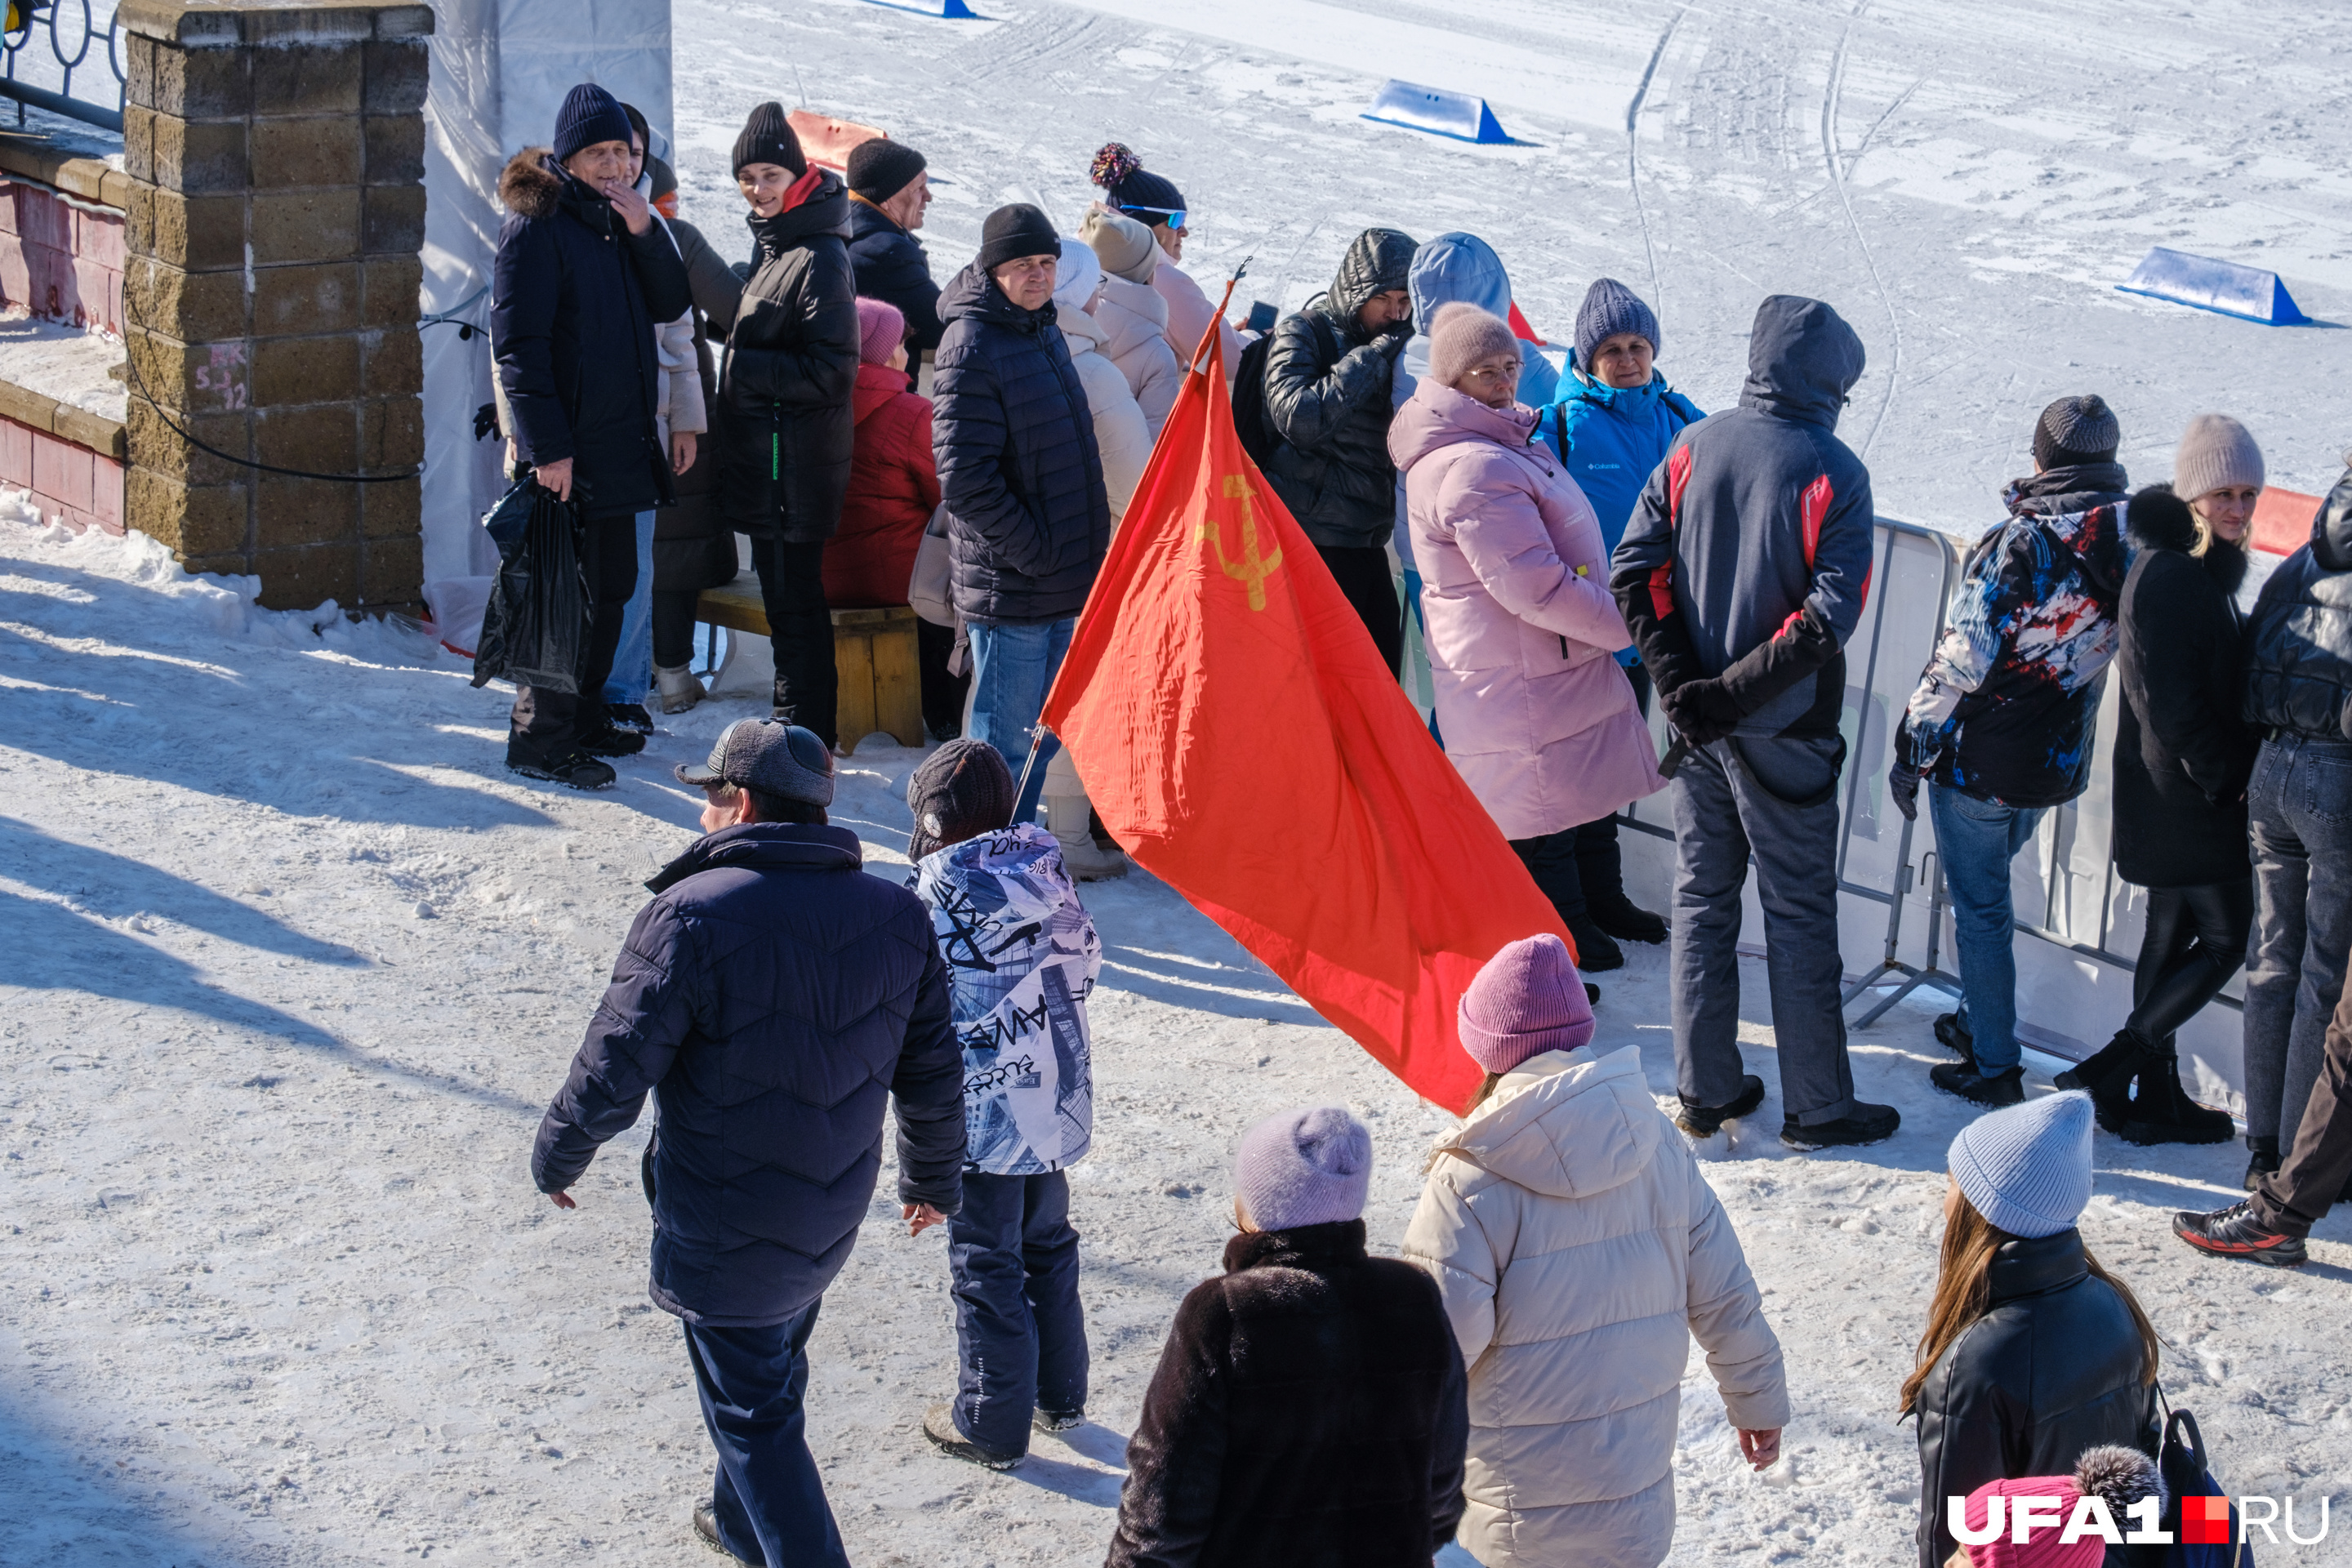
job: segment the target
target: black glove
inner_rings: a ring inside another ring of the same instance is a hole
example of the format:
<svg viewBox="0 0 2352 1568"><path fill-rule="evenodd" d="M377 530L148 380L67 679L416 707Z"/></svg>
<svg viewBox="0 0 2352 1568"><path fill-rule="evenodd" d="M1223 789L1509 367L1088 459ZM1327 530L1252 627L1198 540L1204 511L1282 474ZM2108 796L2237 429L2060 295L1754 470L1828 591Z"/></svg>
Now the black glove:
<svg viewBox="0 0 2352 1568"><path fill-rule="evenodd" d="M1889 773L1887 783L1889 797L1906 821L1916 822L1917 817L1917 795L1922 775L1907 763L1898 763Z"/></svg>
<svg viewBox="0 0 2352 1568"><path fill-rule="evenodd" d="M1393 361L1413 334L1413 327L1409 318L1389 323L1372 341L1373 345Z"/></svg>
<svg viewBox="0 0 2352 1568"><path fill-rule="evenodd" d="M1745 715L1718 679L1687 680L1662 699L1669 720L1694 746L1702 746L1728 736Z"/></svg>

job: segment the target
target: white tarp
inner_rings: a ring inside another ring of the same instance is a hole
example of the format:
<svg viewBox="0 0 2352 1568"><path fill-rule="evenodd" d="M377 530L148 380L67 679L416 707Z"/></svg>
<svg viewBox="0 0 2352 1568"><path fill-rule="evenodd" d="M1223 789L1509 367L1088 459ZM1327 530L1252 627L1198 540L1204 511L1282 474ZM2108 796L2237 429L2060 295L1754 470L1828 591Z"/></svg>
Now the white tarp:
<svg viewBox="0 0 2352 1568"><path fill-rule="evenodd" d="M474 413L492 397L487 284L503 211L495 194L499 173L515 151L549 141L562 97L580 81L595 81L644 112L660 142L668 140L673 119L669 0L434 0L436 21L427 109L426 216L422 309L427 318L448 312L455 321L424 329L425 459L422 506L425 591L428 603L479 605L496 558L478 521L499 493L500 442L476 440ZM464 616L446 616L443 634L468 648L477 626L456 626ZM458 321L482 330L461 339Z"/></svg>

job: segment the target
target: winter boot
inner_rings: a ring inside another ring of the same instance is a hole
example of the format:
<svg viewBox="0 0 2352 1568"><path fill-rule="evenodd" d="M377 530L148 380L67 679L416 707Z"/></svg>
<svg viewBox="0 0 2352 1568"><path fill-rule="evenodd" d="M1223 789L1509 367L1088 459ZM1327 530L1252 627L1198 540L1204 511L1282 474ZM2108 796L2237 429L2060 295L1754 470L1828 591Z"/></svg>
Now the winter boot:
<svg viewBox="0 0 2352 1568"><path fill-rule="evenodd" d="M2118 1134L2131 1116L2133 1082L2161 1060L2145 1040L2127 1028L2119 1031L2107 1046L2067 1075L2075 1084L2060 1083L2062 1088L2079 1087L2088 1091L2093 1100L2096 1122L2101 1130Z"/></svg>
<svg viewBox="0 0 2352 1568"><path fill-rule="evenodd" d="M2173 1221L2174 1233L2196 1250L2216 1256L2236 1258L2273 1267L2297 1268L2308 1261L2305 1239L2267 1228L2254 1216L2251 1201L2242 1201L2229 1207L2209 1213L2176 1212Z"/></svg>
<svg viewBox="0 0 2352 1568"><path fill-rule="evenodd" d="M1067 1411L1050 1411L1038 1407L1033 1411L1033 1429L1045 1433L1058 1433L1073 1429L1085 1424L1087 1417L1083 1408Z"/></svg>
<svg viewBox="0 0 2352 1568"><path fill-rule="evenodd" d="M1740 1092L1729 1103L1717 1107L1703 1107L1685 1097L1681 1097L1681 1108L1675 1120L1676 1126L1693 1139L1704 1139L1713 1135L1725 1121L1744 1118L1753 1113L1762 1102L1766 1087L1757 1075L1743 1075Z"/></svg>
<svg viewBox="0 0 2352 1568"><path fill-rule="evenodd" d="M927 1412L923 1425L924 1435L945 1454L997 1471L1009 1470L1018 1466L1026 1456L1023 1454L1001 1454L984 1448L964 1436L955 1424L950 1403L940 1403L931 1406Z"/></svg>
<svg viewBox="0 0 2352 1568"><path fill-rule="evenodd" d="M2282 1160L2279 1139L2274 1136L2258 1136L2249 1135L2245 1141L2250 1152L2250 1162L2242 1182L2243 1189L2253 1191L2263 1176L2275 1173L2281 1167Z"/></svg>
<svg viewBox="0 0 2352 1568"><path fill-rule="evenodd" d="M1060 846L1065 865L1076 881L1093 881L1124 878L1130 865L1123 851L1115 848L1107 852L1098 847L1089 829L1090 808L1084 795L1045 796L1046 828Z"/></svg>
<svg viewBox="0 0 2352 1568"><path fill-rule="evenodd" d="M736 1557L724 1544L719 1534L714 1506L709 1500L697 1504L693 1511L692 1522L694 1532L708 1547L730 1560L740 1562L752 1561ZM765 1568L763 1563L756 1568Z"/></svg>
<svg viewBox="0 0 2352 1568"><path fill-rule="evenodd" d="M576 748L550 758L516 738L510 738L506 762L510 770L525 777L558 783L571 788L582 790L601 790L614 785L616 776L614 768Z"/></svg>
<svg viewBox="0 0 2352 1568"><path fill-rule="evenodd" d="M1973 1062L1973 1044L1972 1034L1959 1014L1956 1012L1940 1016L1934 1021L1934 1033L1937 1042L1966 1061Z"/></svg>
<svg viewBox="0 0 2352 1568"><path fill-rule="evenodd" d="M2091 1057L2056 1076L2053 1082L2060 1090L2089 1090L2127 1065L2135 1065L2147 1047L2130 1029L2125 1027Z"/></svg>
<svg viewBox="0 0 2352 1568"><path fill-rule="evenodd" d="M1852 1115L1826 1123L1801 1125L1793 1116L1785 1118L1781 1136L1783 1144L1804 1152L1832 1146L1859 1146L1885 1141L1900 1128L1900 1113L1895 1107L1857 1101Z"/></svg>
<svg viewBox="0 0 2352 1568"><path fill-rule="evenodd" d="M1608 935L1618 940L1652 944L1665 942L1669 933L1666 921L1660 915L1633 904L1621 890L1612 896L1588 899L1588 913L1592 922Z"/></svg>
<svg viewBox="0 0 2352 1568"><path fill-rule="evenodd" d="M690 665L670 668L656 667L654 672L662 711L667 715L689 710L708 695L700 681L692 675Z"/></svg>
<svg viewBox="0 0 2352 1568"><path fill-rule="evenodd" d="M1942 1092L1980 1106L1995 1109L2017 1105L2024 1100L2021 1066L1987 1074L1980 1071L1974 1061L1940 1064L1930 1068L1931 1085Z"/></svg>
<svg viewBox="0 0 2352 1568"><path fill-rule="evenodd" d="M635 730L607 723L599 728L584 731L578 742L581 750L592 755L609 757L633 755L642 752L646 743L646 735Z"/></svg>
<svg viewBox="0 0 2352 1568"><path fill-rule="evenodd" d="M2132 1099L2117 1135L2129 1144L2148 1145L2170 1143L2204 1144L2228 1142L2235 1134L2234 1123L2227 1112L2204 1106L2189 1099L2179 1081L2177 1056L2168 1052L2151 1056L2140 1072L2137 1093Z"/></svg>
<svg viewBox="0 0 2352 1568"><path fill-rule="evenodd" d="M613 727L635 731L642 735L651 733L655 727L651 714L643 703L606 704L605 711L608 721Z"/></svg>
<svg viewBox="0 0 2352 1568"><path fill-rule="evenodd" d="M1596 923L1589 913L1567 921L1566 924L1574 942L1578 971L1586 973L1604 972L1622 968L1625 961L1622 951L1601 927Z"/></svg>

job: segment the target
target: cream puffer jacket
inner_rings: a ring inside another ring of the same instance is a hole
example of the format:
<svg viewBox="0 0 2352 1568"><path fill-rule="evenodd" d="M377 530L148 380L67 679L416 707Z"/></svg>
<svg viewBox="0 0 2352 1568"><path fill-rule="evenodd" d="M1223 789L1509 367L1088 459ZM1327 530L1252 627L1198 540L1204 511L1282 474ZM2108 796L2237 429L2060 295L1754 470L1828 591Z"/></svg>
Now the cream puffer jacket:
<svg viewBox="0 0 2352 1568"><path fill-rule="evenodd" d="M1596 1058L1590 1048L1538 1055L1503 1079L1492 1097L1442 1142L1401 1251L1436 1277L1469 1372L1470 1437L1460 1543L1490 1568L1655 1568L1673 1544L1678 1394L1692 1336L1699 1340L1735 1428L1780 1429L1790 1416L1781 1355L1731 1224L1686 1146L1652 1099L1634 1047Z"/></svg>
<svg viewBox="0 0 2352 1568"><path fill-rule="evenodd" d="M1171 408L1182 380L1182 370L1167 340L1168 310L1166 303L1152 288L1107 273L1104 289L1092 312L1105 336L1102 350L1126 378L1155 442Z"/></svg>
<svg viewBox="0 0 2352 1568"><path fill-rule="evenodd" d="M1119 522L1148 462L1153 443L1147 421L1123 377L1103 350L1104 332L1097 318L1084 310L1057 309L1058 323L1075 369L1085 390L1092 417L1114 529Z"/></svg>

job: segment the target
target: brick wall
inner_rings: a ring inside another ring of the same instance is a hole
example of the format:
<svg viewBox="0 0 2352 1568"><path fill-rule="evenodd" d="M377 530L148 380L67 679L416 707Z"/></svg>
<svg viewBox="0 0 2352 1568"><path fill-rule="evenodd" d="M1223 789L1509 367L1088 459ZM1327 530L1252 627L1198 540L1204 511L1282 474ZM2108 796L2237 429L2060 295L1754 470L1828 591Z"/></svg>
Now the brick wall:
<svg viewBox="0 0 2352 1568"><path fill-rule="evenodd" d="M0 305L24 308L36 316L122 334L122 279L126 254L123 214L91 207L33 180L0 177Z"/></svg>

